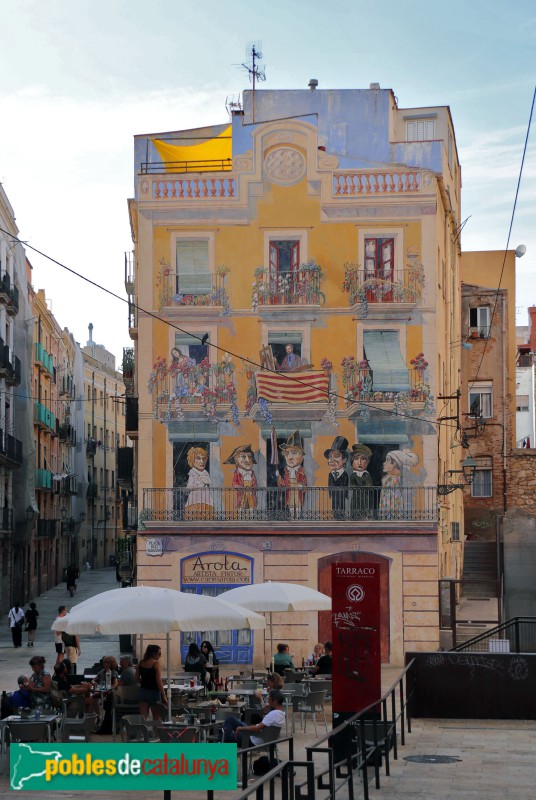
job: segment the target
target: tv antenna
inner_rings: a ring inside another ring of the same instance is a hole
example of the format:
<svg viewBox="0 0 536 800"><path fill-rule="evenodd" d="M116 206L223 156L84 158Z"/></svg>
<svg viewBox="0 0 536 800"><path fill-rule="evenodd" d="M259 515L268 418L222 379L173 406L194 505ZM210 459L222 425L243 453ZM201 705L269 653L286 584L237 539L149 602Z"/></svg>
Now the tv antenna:
<svg viewBox="0 0 536 800"><path fill-rule="evenodd" d="M248 43L246 49L247 62L241 65L247 72L252 83L252 122L255 122L255 96L256 82L265 81L266 79L264 65L259 63L263 57L261 49L262 43L259 41Z"/></svg>
<svg viewBox="0 0 536 800"><path fill-rule="evenodd" d="M225 105L228 113L231 118L234 113L240 113L242 110L242 101L239 93L235 95L227 96Z"/></svg>

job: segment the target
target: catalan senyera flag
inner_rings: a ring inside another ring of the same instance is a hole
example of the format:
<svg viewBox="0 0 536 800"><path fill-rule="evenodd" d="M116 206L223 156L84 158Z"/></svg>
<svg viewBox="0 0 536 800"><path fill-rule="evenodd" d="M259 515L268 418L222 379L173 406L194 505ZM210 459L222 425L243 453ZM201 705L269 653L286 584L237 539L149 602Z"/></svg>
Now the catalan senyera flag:
<svg viewBox="0 0 536 800"><path fill-rule="evenodd" d="M313 402L327 402L329 386L329 375L322 371L296 372L291 378L289 373L256 372L256 384L258 397L273 403L292 403L299 404Z"/></svg>

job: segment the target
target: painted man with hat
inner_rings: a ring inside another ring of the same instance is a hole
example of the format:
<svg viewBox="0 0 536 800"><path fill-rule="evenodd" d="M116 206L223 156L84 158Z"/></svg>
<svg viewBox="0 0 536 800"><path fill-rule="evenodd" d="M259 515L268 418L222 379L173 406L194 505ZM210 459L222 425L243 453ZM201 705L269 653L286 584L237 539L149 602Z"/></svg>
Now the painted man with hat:
<svg viewBox="0 0 536 800"><path fill-rule="evenodd" d="M337 436L334 440L331 447L324 452L324 456L328 462L329 474L328 478L329 494L331 499L331 503L335 518L343 518L348 494L349 476L346 470L346 466L348 459L348 440L342 436Z"/></svg>
<svg viewBox="0 0 536 800"><path fill-rule="evenodd" d="M298 430L289 436L286 443L279 445L285 459L286 465L283 471L283 477L278 472L277 479L278 486L287 488L285 495L285 502L290 514L291 518L299 518L301 515L307 483L306 475L302 465L305 453L302 438Z"/></svg>
<svg viewBox="0 0 536 800"><path fill-rule="evenodd" d="M349 484L352 488L351 493L351 510L352 518L363 518L368 516L373 507L373 501L372 492L367 488L373 486L372 478L367 469L372 453L369 447L363 444L357 443L352 446L352 451L350 454L350 460L352 467L352 472L349 480Z"/></svg>
<svg viewBox="0 0 536 800"><path fill-rule="evenodd" d="M237 446L224 463L236 465L232 480L232 487L237 489L236 496L237 508L240 515L246 515L251 516L251 512L257 508L257 497L256 490L258 485L256 476L252 467L256 462L253 451L250 444Z"/></svg>

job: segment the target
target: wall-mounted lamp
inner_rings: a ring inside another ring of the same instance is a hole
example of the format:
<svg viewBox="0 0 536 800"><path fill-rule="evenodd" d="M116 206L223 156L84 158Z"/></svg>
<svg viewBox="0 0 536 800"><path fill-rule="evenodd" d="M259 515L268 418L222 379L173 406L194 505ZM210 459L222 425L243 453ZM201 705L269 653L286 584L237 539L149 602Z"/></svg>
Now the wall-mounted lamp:
<svg viewBox="0 0 536 800"><path fill-rule="evenodd" d="M32 522L35 516L35 510L30 504L25 511L27 522Z"/></svg>
<svg viewBox="0 0 536 800"><path fill-rule="evenodd" d="M63 507L60 510L62 520L66 520L67 516L67 508Z"/></svg>
<svg viewBox="0 0 536 800"><path fill-rule="evenodd" d="M439 496L445 496L458 489L465 489L473 483L476 469L476 462L470 455L461 462L462 470L448 470L446 475L451 476L455 474L459 474L463 476L463 483L457 483L438 485L437 490Z"/></svg>

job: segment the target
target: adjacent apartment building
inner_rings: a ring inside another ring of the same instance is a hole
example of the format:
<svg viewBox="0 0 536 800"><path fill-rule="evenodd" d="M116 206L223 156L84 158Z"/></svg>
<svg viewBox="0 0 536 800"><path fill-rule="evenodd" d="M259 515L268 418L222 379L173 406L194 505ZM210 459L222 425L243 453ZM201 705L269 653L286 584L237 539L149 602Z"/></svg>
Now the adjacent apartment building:
<svg viewBox="0 0 536 800"><path fill-rule="evenodd" d="M138 515L137 578L141 584L170 586L187 592L217 594L238 584L278 580L303 583L329 593L332 562L377 563L381 573L382 661L401 664L405 650L438 648L438 578L460 576L463 557L463 493L436 489L449 483L449 470L459 470L463 448L451 446L459 433L460 348L450 347L461 335L459 239L461 178L449 107L400 108L393 91L373 84L366 90L318 90L313 80L308 90L244 92L243 108L234 108L230 123L189 130L137 135L134 141L135 196L128 202L135 251L128 259L129 327L133 343L127 392L127 431L134 441ZM331 634L329 614L299 613L274 616L274 638L288 642L298 661ZM269 644L260 631L199 632L215 643L221 662L268 664ZM188 646L187 636L174 642L173 659Z"/></svg>

